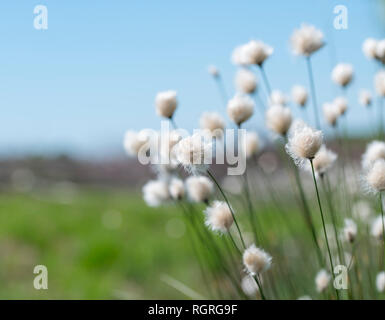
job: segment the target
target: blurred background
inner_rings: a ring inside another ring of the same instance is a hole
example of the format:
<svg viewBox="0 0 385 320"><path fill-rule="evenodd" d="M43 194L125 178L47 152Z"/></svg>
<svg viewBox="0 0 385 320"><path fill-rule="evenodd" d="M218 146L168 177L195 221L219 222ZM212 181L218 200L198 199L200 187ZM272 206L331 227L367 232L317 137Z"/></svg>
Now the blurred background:
<svg viewBox="0 0 385 320"><path fill-rule="evenodd" d="M183 298L187 297L168 283L168 277L182 281L196 292L201 292L202 281L197 280L197 266L185 234L185 228L177 209L172 207L149 209L141 198L140 188L153 174L152 170L125 156L122 144L124 132L129 129L160 128L160 120L154 109L154 98L158 91L172 89L178 92L179 106L175 117L180 127L190 130L198 127L200 114L205 110L226 112L214 82L206 68L213 64L219 68L228 96L235 92L233 82L236 67L229 61L233 48L252 39L260 39L274 47L274 53L265 66L273 88L281 90L288 95L293 84L308 85L305 61L291 54L289 39L292 31L305 21L324 31L327 44L313 59L319 105L334 98L340 92L330 79L330 71L339 62L351 63L355 70L355 79L348 92L350 103L348 117L350 138L360 141L373 132L364 115L366 110L357 103L358 89L365 88L373 91L373 75L377 67L363 56L361 45L367 37L384 38L384 8L381 0L341 1L196 1L192 2L170 1L155 2L125 1L39 1L23 0L2 2L0 66L0 101L2 113L0 147L0 298L70 298L116 298L121 299L150 298ZM39 264L47 265L49 275L49 290L35 290L33 286L33 267ZM48 6L48 30L35 30L33 8L39 4ZM348 29L336 30L333 26L335 5L345 5L348 10ZM262 119L255 116L248 124L249 128L258 129L264 125Z"/></svg>

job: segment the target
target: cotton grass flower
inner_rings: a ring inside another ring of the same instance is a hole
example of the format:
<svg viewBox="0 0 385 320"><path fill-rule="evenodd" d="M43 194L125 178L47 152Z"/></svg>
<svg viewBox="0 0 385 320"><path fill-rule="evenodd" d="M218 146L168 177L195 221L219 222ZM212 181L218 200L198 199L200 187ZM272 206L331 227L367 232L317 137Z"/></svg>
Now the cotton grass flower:
<svg viewBox="0 0 385 320"><path fill-rule="evenodd" d="M185 194L185 188L184 183L181 179L177 178L173 177L175 178L172 178L169 184L169 192L173 200L180 200L184 198Z"/></svg>
<svg viewBox="0 0 385 320"><path fill-rule="evenodd" d="M326 172L335 162L337 158L337 155L332 151L328 149L327 149L325 145L322 145L319 150L315 155L313 162L314 169L317 174L321 176L326 173ZM311 170L311 168L308 169Z"/></svg>
<svg viewBox="0 0 385 320"><path fill-rule="evenodd" d="M249 97L245 95L240 94L236 94L228 103L227 108L227 112L229 117L233 122L239 126L244 122L248 120L253 114L254 107L254 103L252 99Z"/></svg>
<svg viewBox="0 0 385 320"><path fill-rule="evenodd" d="M328 286L330 282L331 278L330 274L325 270L323 269L317 273L315 280L317 292L323 292Z"/></svg>
<svg viewBox="0 0 385 320"><path fill-rule="evenodd" d="M182 139L177 143L173 149L175 153L177 161L184 167L186 171L194 173L206 171L212 161L212 143L203 135L199 133L195 133L195 134Z"/></svg>
<svg viewBox="0 0 385 320"><path fill-rule="evenodd" d="M243 256L243 263L246 268L247 271L252 275L257 275L263 272L264 272L270 268L272 260L272 257L262 249L258 248L253 244L250 246L244 251Z"/></svg>
<svg viewBox="0 0 385 320"><path fill-rule="evenodd" d="M372 222L371 229L371 235L375 238L379 240L383 239L383 223L385 223L385 220L380 216L379 216Z"/></svg>
<svg viewBox="0 0 385 320"><path fill-rule="evenodd" d="M376 161L380 159L381 159L385 160L385 144L383 141L379 141L375 140L377 141L373 141L367 145L366 149L362 157L361 163L364 170L368 170L374 163Z"/></svg>
<svg viewBox="0 0 385 320"><path fill-rule="evenodd" d="M197 203L202 202L207 203L214 191L214 186L213 184L207 177L203 176L191 176L186 179L186 185L187 193L189 197L190 200Z"/></svg>
<svg viewBox="0 0 385 320"><path fill-rule="evenodd" d="M149 146L148 144L149 142L149 136L142 131L138 133L129 129L125 134L123 143L126 153L130 156L136 156L140 153L144 153L148 150Z"/></svg>
<svg viewBox="0 0 385 320"><path fill-rule="evenodd" d="M376 59L376 51L377 43L378 41L372 38L368 38L363 42L362 49L362 50L365 56L369 59Z"/></svg>
<svg viewBox="0 0 385 320"><path fill-rule="evenodd" d="M383 97L385 96L385 71L381 71L377 72L374 78L374 84L377 94Z"/></svg>
<svg viewBox="0 0 385 320"><path fill-rule="evenodd" d="M332 71L331 77L333 82L343 87L347 86L352 80L353 76L353 65L344 63L340 63L336 65Z"/></svg>
<svg viewBox="0 0 385 320"><path fill-rule="evenodd" d="M225 122L223 118L219 113L215 112L205 112L201 115L200 120L200 125L201 129L209 131L213 137L218 138L218 139L222 137L224 132L225 126Z"/></svg>
<svg viewBox="0 0 385 320"><path fill-rule="evenodd" d="M301 166L302 160L307 159L312 160L320 149L323 141L323 136L321 131L315 130L307 125L301 121L297 121L290 130L289 135L288 142L285 147L288 154L292 157L296 164Z"/></svg>
<svg viewBox="0 0 385 320"><path fill-rule="evenodd" d="M234 222L231 210L230 209L226 202L220 201L214 201L210 206L206 208L205 212L206 216L205 222L206 226L210 228L213 232L227 233Z"/></svg>
<svg viewBox="0 0 385 320"><path fill-rule="evenodd" d="M324 103L323 108L323 113L327 123L333 127L335 127L337 123L337 121L340 115L340 109L333 103Z"/></svg>
<svg viewBox="0 0 385 320"><path fill-rule="evenodd" d="M366 107L371 105L372 101L372 96L370 92L370 91L363 89L364 90L360 90L358 98L358 100L361 105Z"/></svg>
<svg viewBox="0 0 385 320"><path fill-rule="evenodd" d="M217 67L213 65L210 65L208 68L208 73L215 78L219 77L220 75L219 71Z"/></svg>
<svg viewBox="0 0 385 320"><path fill-rule="evenodd" d="M177 95L176 91L171 90L167 91L159 92L156 96L155 101L156 111L159 116L171 119L177 107Z"/></svg>
<svg viewBox="0 0 385 320"><path fill-rule="evenodd" d="M253 72L247 69L243 68L239 70L238 71L235 78L235 84L238 91L242 93L251 94L255 92L257 88L257 81L256 77Z"/></svg>
<svg viewBox="0 0 385 320"><path fill-rule="evenodd" d="M335 106L339 113L339 115L344 115L346 112L348 108L348 102L346 98L341 96L337 97L333 100L334 107Z"/></svg>
<svg viewBox="0 0 385 320"><path fill-rule="evenodd" d="M281 105L272 105L267 109L266 114L266 126L274 132L282 136L286 135L291 125L292 119L292 117L290 109Z"/></svg>
<svg viewBox="0 0 385 320"><path fill-rule="evenodd" d="M258 286L254 278L250 275L247 275L243 277L241 283L241 287L244 293L250 298L255 298L259 290ZM260 281L262 284L262 279L260 276Z"/></svg>
<svg viewBox="0 0 385 320"><path fill-rule="evenodd" d="M151 180L145 184L142 189L143 193L143 197L145 201L148 205L152 207L156 207L164 203L169 200L170 196L168 190L168 186L166 182L162 180Z"/></svg>
<svg viewBox="0 0 385 320"><path fill-rule="evenodd" d="M344 224L343 233L345 238L348 242L353 243L357 235L357 226L355 222L351 219L346 219L344 220Z"/></svg>
<svg viewBox="0 0 385 320"><path fill-rule="evenodd" d="M385 272L383 271L379 273L378 274L376 278L376 287L379 293L380 292L384 292L385 288Z"/></svg>
<svg viewBox="0 0 385 320"><path fill-rule="evenodd" d="M274 51L272 47L266 44L261 41L252 40L250 41L244 45L244 49L243 49L247 58L249 64L253 64L261 66L263 63L273 52Z"/></svg>
<svg viewBox="0 0 385 320"><path fill-rule="evenodd" d="M380 61L380 62L384 64L385 62L385 39L381 39L383 40L377 41L377 42L375 50L375 55L376 59Z"/></svg>
<svg viewBox="0 0 385 320"><path fill-rule="evenodd" d="M305 88L305 87L299 85L295 85L294 87L293 85L291 92L292 100L297 104L302 107L305 106L306 103L308 98L308 94L306 89Z"/></svg>
<svg viewBox="0 0 385 320"><path fill-rule="evenodd" d="M287 101L287 99L283 93L279 90L273 90L270 95L269 100L269 105L286 105Z"/></svg>
<svg viewBox="0 0 385 320"><path fill-rule="evenodd" d="M250 60L247 53L246 54L246 49L245 45L241 45L234 48L231 58L233 64L240 66L246 66L250 64Z"/></svg>
<svg viewBox="0 0 385 320"><path fill-rule="evenodd" d="M366 180L367 187L369 192L376 193L381 192L385 190L385 160L381 159L377 160L376 160L366 174L365 178Z"/></svg>
<svg viewBox="0 0 385 320"><path fill-rule="evenodd" d="M294 53L298 55L309 56L321 48L324 44L324 37L322 32L311 25L302 24L300 28L295 30L294 31L291 37L291 45Z"/></svg>
<svg viewBox="0 0 385 320"><path fill-rule="evenodd" d="M247 131L245 137L246 141L245 142L245 154L247 159L248 159L257 154L260 149L260 141L258 136L257 133Z"/></svg>

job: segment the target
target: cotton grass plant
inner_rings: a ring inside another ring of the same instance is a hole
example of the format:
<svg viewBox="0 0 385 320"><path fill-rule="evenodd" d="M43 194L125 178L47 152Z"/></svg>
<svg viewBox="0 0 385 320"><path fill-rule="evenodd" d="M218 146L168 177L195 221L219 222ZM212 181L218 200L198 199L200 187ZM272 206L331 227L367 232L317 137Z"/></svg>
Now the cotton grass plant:
<svg viewBox="0 0 385 320"><path fill-rule="evenodd" d="M161 117L169 120L174 130L164 138L164 133L127 130L123 144L128 155L132 157L149 156L150 162L157 177L147 182L142 188L144 201L150 206L176 206L185 222L189 239L205 286L200 294L212 298L257 299L374 299L385 298L385 224L382 194L385 190L385 144L381 139L383 135L382 107L378 119L369 118L371 127L377 120L380 139L370 141L362 152L361 165L359 169L347 149L347 136L340 133L342 118L346 125L352 102L345 93L355 77L353 65L339 62L330 72L330 81L342 91L319 109L316 96L316 78L313 73L312 56L326 44L323 33L314 26L304 24L294 31L290 39L293 53L306 59L308 86L293 84L290 96L272 87L264 65L270 60L272 64L274 48L259 40L252 40L236 47L230 58L237 68L234 74L234 91L230 97L225 90L222 76L216 67L210 66L208 71L216 82L226 110L207 110L200 116L198 132L182 136L178 130L175 113L178 106L177 92L172 90L160 92L155 96L155 111ZM221 146L231 147L226 134L226 115L232 128L246 130L238 131L238 155L246 164L246 169L238 176L231 177L232 183L223 183L213 166ZM367 38L361 47L365 56L383 66L385 62L385 41ZM385 71L381 70L373 76L374 91L382 102L385 95ZM356 94L359 103L366 108L373 104L374 99L369 89L361 89ZM315 121L309 121L303 111L304 119L294 118L294 107L307 111L310 99ZM254 114L256 109L263 111L255 116L266 123L255 130ZM344 286L339 287L336 283L341 280L338 270L345 266ZM332 139L325 133L332 128ZM155 144L156 155L149 152Z"/></svg>

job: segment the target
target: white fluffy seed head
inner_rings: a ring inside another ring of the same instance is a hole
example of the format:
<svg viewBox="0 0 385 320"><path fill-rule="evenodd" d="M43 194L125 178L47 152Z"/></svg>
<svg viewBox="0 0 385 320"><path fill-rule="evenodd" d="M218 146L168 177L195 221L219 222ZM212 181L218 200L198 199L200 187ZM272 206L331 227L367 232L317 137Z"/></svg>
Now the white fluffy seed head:
<svg viewBox="0 0 385 320"><path fill-rule="evenodd" d="M346 98L341 96L338 96L340 97L336 97L333 101L333 105L334 104L339 113L339 115L344 115L347 110L348 106L348 102Z"/></svg>
<svg viewBox="0 0 385 320"><path fill-rule="evenodd" d="M208 167L212 160L212 143L204 135L197 133L182 139L177 143L173 149L175 153L177 161L189 172L193 172L193 173L205 171Z"/></svg>
<svg viewBox="0 0 385 320"><path fill-rule="evenodd" d="M337 158L337 155L332 151L328 149L327 149L325 145L322 145L318 152L316 154L313 160L313 164L315 172L320 175L324 174L329 168L333 165Z"/></svg>
<svg viewBox="0 0 385 320"><path fill-rule="evenodd" d="M177 178L173 177L175 178L172 178L169 184L169 192L173 200L180 200L184 198L185 194L185 188L184 183L181 179Z"/></svg>
<svg viewBox="0 0 385 320"><path fill-rule="evenodd" d="M248 70L249 69L241 68L237 73L235 79L235 84L238 91L242 93L251 94L255 92L257 88L257 81L256 77L252 71Z"/></svg>
<svg viewBox="0 0 385 320"><path fill-rule="evenodd" d="M150 181L146 183L143 187L142 192L143 190L143 197L145 201L149 206L154 207L158 206L164 203L169 200L170 196L168 191L168 187L166 182L162 180L150 180Z"/></svg>
<svg viewBox="0 0 385 320"><path fill-rule="evenodd" d="M380 159L384 159L385 161L385 143L382 141L372 141L372 142L368 144L364 153L362 156L362 162L361 160L362 167L364 170L368 170L373 164L376 161Z"/></svg>
<svg viewBox="0 0 385 320"><path fill-rule="evenodd" d="M322 269L317 274L315 280L317 292L323 292L328 286L331 279L331 277L329 273L326 270Z"/></svg>
<svg viewBox="0 0 385 320"><path fill-rule="evenodd" d="M247 131L245 137L246 141L245 142L245 154L247 159L248 159L257 154L260 148L260 141L258 136L257 133Z"/></svg>
<svg viewBox="0 0 385 320"><path fill-rule="evenodd" d="M243 263L246 268L246 269L251 275L255 275L263 272L269 269L271 265L272 257L262 249L258 248L253 244L245 250L243 254Z"/></svg>
<svg viewBox="0 0 385 320"><path fill-rule="evenodd" d="M146 152L147 151L149 147L148 145L149 139L148 135L144 134L144 132L139 132L139 133L131 130L127 130L125 134L123 144L124 148L126 152L129 156L136 156L140 153Z"/></svg>
<svg viewBox="0 0 385 320"><path fill-rule="evenodd" d="M363 52L366 57L370 59L374 59L376 58L376 54L377 40L376 40L372 38L367 38L363 43L362 48Z"/></svg>
<svg viewBox="0 0 385 320"><path fill-rule="evenodd" d="M220 76L220 75L219 71L217 67L213 65L210 65L208 68L208 72L211 76L215 77L215 78Z"/></svg>
<svg viewBox="0 0 385 320"><path fill-rule="evenodd" d="M339 85L344 87L348 85L352 80L353 76L353 66L350 64L343 63L339 63L333 68L331 76L333 82Z"/></svg>
<svg viewBox="0 0 385 320"><path fill-rule="evenodd" d="M314 159L315 156L320 149L323 141L323 136L321 131L315 130L303 122L301 121L296 121L290 130L288 142L285 147L287 152L293 159L297 165L303 164L303 159Z"/></svg>
<svg viewBox="0 0 385 320"><path fill-rule="evenodd" d="M301 106L305 106L306 103L308 98L308 94L306 88L302 86L298 85L294 85L296 86L293 86L291 92L292 100L297 104Z"/></svg>
<svg viewBox="0 0 385 320"><path fill-rule="evenodd" d="M272 90L272 91L269 98L269 104L270 106L275 105L286 105L287 101L287 99L285 95L279 90Z"/></svg>
<svg viewBox="0 0 385 320"><path fill-rule="evenodd" d="M156 111L158 115L167 118L171 119L177 107L177 95L176 91L170 90L168 91L159 92L156 96L155 101Z"/></svg>
<svg viewBox="0 0 385 320"><path fill-rule="evenodd" d="M214 190L214 188L213 184L207 177L203 176L191 176L186 179L186 185L187 193L189 197L190 200L194 202L207 202L211 196Z"/></svg>
<svg viewBox="0 0 385 320"><path fill-rule="evenodd" d="M252 99L248 96L240 94L237 94L228 102L227 107L227 112L229 117L235 124L239 125L248 120L253 114L254 107L254 103Z"/></svg>
<svg viewBox="0 0 385 320"><path fill-rule="evenodd" d="M320 49L324 44L324 37L322 32L313 26L305 24L302 24L300 28L295 30L294 31L291 37L291 45L294 53L298 55L309 56L313 53Z"/></svg>
<svg viewBox="0 0 385 320"><path fill-rule="evenodd" d="M375 49L375 55L376 59L380 61L381 63L385 63L385 39L383 39L379 41L378 40Z"/></svg>
<svg viewBox="0 0 385 320"><path fill-rule="evenodd" d="M333 103L324 103L323 108L323 113L326 120L332 127L336 126L337 121L340 115L340 111L338 107Z"/></svg>
<svg viewBox="0 0 385 320"><path fill-rule="evenodd" d="M262 65L265 60L274 52L273 48L266 44L261 41L252 40L250 41L244 45L244 49L243 49L247 58L249 64Z"/></svg>
<svg viewBox="0 0 385 320"><path fill-rule="evenodd" d="M361 105L366 107L371 105L372 101L372 96L370 92L370 91L363 89L359 92L358 100Z"/></svg>
<svg viewBox="0 0 385 320"><path fill-rule="evenodd" d="M357 234L357 226L355 222L351 219L345 219L344 222L344 227L343 232L345 240L351 243L353 243L356 238Z"/></svg>
<svg viewBox="0 0 385 320"><path fill-rule="evenodd" d="M366 174L366 182L368 187L371 192L375 193L380 192L385 190L385 160L381 159L377 160L376 160Z"/></svg>
<svg viewBox="0 0 385 320"><path fill-rule="evenodd" d="M209 131L213 137L217 138L221 138L223 135L225 127L225 122L223 118L219 113L215 112L205 112L201 115L200 120L200 125L201 129Z"/></svg>
<svg viewBox="0 0 385 320"><path fill-rule="evenodd" d="M281 105L272 105L267 109L266 114L266 124L269 129L278 134L284 136L288 131L290 127L292 121L292 117L290 109Z"/></svg>
<svg viewBox="0 0 385 320"><path fill-rule="evenodd" d="M250 61L246 52L246 46L244 45L240 45L233 49L231 59L233 64L240 66L246 66L250 64Z"/></svg>
<svg viewBox="0 0 385 320"><path fill-rule="evenodd" d="M383 222L385 225L385 219L383 220L381 216L379 216L372 222L371 229L371 235L377 239L380 240L384 239L383 238Z"/></svg>
<svg viewBox="0 0 385 320"><path fill-rule="evenodd" d="M258 286L254 278L250 275L247 275L242 278L241 285L243 291L247 296L251 298L255 297L259 290ZM259 277L260 282L262 282L262 277Z"/></svg>
<svg viewBox="0 0 385 320"><path fill-rule="evenodd" d="M383 96L385 96L385 71L380 71L378 72L377 72L374 78L374 83L375 89L378 95Z"/></svg>
<svg viewBox="0 0 385 320"><path fill-rule="evenodd" d="M385 272L383 271L379 273L378 274L376 278L376 287L379 292L384 292L385 288Z"/></svg>
<svg viewBox="0 0 385 320"><path fill-rule="evenodd" d="M206 208L205 212L206 216L205 223L212 231L223 233L227 233L232 225L233 223L233 217L231 211L229 207L225 202L221 201L214 201L210 206Z"/></svg>

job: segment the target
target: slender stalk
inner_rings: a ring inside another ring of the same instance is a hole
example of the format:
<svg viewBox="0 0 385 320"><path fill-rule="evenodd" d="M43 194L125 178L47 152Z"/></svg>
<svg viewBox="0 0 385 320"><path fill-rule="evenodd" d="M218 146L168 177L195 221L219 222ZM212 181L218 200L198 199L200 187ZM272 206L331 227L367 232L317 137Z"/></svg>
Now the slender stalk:
<svg viewBox="0 0 385 320"><path fill-rule="evenodd" d="M174 129L174 130L178 129L178 127L176 123L174 118L173 117L173 116L169 118L170 122L172 125Z"/></svg>
<svg viewBox="0 0 385 320"><path fill-rule="evenodd" d="M228 199L223 190L213 175L210 171L211 170L207 170L207 173L209 176L213 181L217 187L224 199L231 213L235 224L244 249L246 249L246 246L240 229L237 221L233 210L228 200Z"/></svg>
<svg viewBox="0 0 385 320"><path fill-rule="evenodd" d="M261 73L266 89L267 93L268 93L268 97L270 98L271 92L271 87L269 82L264 68L262 64L260 65L259 66Z"/></svg>
<svg viewBox="0 0 385 320"><path fill-rule="evenodd" d="M261 298L262 300L266 300L266 298L263 292L261 283L259 278L258 275L253 275L253 277L256 282L259 289L260 295L261 293Z"/></svg>
<svg viewBox="0 0 385 320"><path fill-rule="evenodd" d="M309 159L311 165L313 178L314 184L315 186L318 203L319 208L322 222L324 235L325 237L328 253L330 261L331 272L334 280L334 277L335 279L333 264L332 256L331 253L328 239L326 231L325 221L319 194L317 182L315 176L314 168L313 163L313 159ZM336 291L337 297L339 300L339 294L337 288Z"/></svg>
<svg viewBox="0 0 385 320"><path fill-rule="evenodd" d="M310 55L306 58L308 73L309 79L312 97L313 107L314 108L315 122L317 129L319 129L321 128L320 123L318 112L317 102L316 97L316 93L313 74Z"/></svg>

